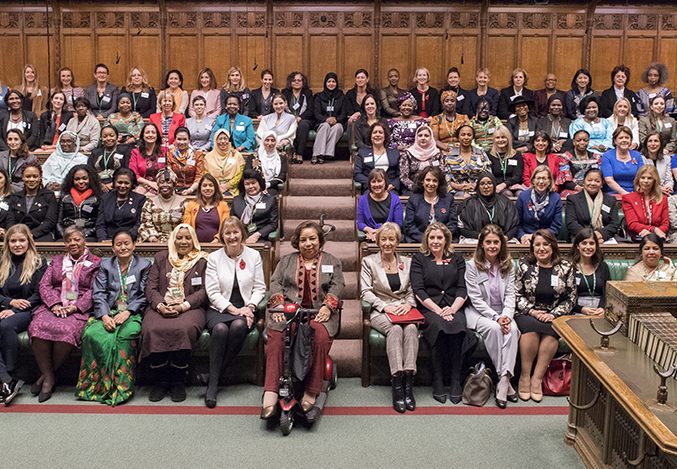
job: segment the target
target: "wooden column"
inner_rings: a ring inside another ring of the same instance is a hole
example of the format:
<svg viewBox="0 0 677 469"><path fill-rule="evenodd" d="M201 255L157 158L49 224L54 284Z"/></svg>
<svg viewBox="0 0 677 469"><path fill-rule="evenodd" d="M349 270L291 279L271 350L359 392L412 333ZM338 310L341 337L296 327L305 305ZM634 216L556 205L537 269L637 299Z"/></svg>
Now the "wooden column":
<svg viewBox="0 0 677 469"><path fill-rule="evenodd" d="M489 0L482 0L480 11L480 28L479 47L480 45L479 61L480 67L487 67L487 32L488 16Z"/></svg>
<svg viewBox="0 0 677 469"><path fill-rule="evenodd" d="M158 4L160 20L160 42L162 50L161 53L161 62L162 76L165 75L168 68L169 40L167 33L167 9L165 0L158 0ZM161 89L164 85L162 83Z"/></svg>
<svg viewBox="0 0 677 469"><path fill-rule="evenodd" d="M582 60L584 68L590 69L590 64L592 45L592 33L594 26L594 18L598 0L595 0L590 2L587 8L586 13L586 29L583 42L583 55Z"/></svg>
<svg viewBox="0 0 677 469"><path fill-rule="evenodd" d="M373 37L372 35L374 46L373 50L374 52L374 56L372 86L382 86L381 82L380 63L381 41L381 32L380 28L381 22L381 0L376 0L374 4Z"/></svg>

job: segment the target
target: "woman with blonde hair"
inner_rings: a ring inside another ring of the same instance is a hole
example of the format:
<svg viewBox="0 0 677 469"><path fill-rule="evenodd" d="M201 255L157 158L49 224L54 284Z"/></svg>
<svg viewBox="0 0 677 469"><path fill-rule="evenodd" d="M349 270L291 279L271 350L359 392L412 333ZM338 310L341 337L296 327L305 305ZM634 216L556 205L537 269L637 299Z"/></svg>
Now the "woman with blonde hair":
<svg viewBox="0 0 677 469"><path fill-rule="evenodd" d="M122 88L120 94L127 93L131 96L132 106L132 112L138 112L143 118L147 119L156 109L157 101L156 92L149 84L146 72L141 67L133 67L128 76L126 86Z"/></svg>
<svg viewBox="0 0 677 469"><path fill-rule="evenodd" d="M420 67L415 70L412 80L413 87L408 91L412 94L416 101L415 109L418 109L420 117L426 118L438 115L441 111L440 92L436 88L429 86L430 78L430 71L424 67Z"/></svg>
<svg viewBox="0 0 677 469"><path fill-rule="evenodd" d="M227 79L220 91L220 99L221 109L226 109L226 101L229 95L237 95L240 101L240 105L239 114L249 117L254 117L255 113L251 90L247 86L243 73L240 67L236 66L229 67L227 74Z"/></svg>
<svg viewBox="0 0 677 469"><path fill-rule="evenodd" d="M614 132L619 126L625 126L631 129L632 133L632 142L631 149L636 150L639 148L640 144L639 120L631 114L631 102L626 98L624 97L617 100L613 106L613 114L606 119L610 125L610 132Z"/></svg>
<svg viewBox="0 0 677 469"><path fill-rule="evenodd" d="M535 102L535 96L534 92L526 87L528 83L528 76L526 70L519 67L513 70L511 74L510 83L508 87L502 89L500 92L497 116L502 119L508 119L511 115L511 103L520 95L525 101L533 103Z"/></svg>
<svg viewBox="0 0 677 469"><path fill-rule="evenodd" d="M517 197L527 187L522 183L524 168L524 163L522 154L514 149L512 145L512 135L509 129L502 125L494 132L493 139L493 143L491 149L488 153L492 173L496 180L496 193L511 197Z"/></svg>
<svg viewBox="0 0 677 469"><path fill-rule="evenodd" d="M24 95L23 109L27 111L31 111L39 116L46 111L49 98L48 93L48 89L44 86L40 86L36 67L31 64L26 64L23 71L22 82L15 88Z"/></svg>
<svg viewBox="0 0 677 469"><path fill-rule="evenodd" d="M643 165L638 169L633 182L635 190L622 196L622 206L628 229L628 233L634 240L639 240L648 234L653 233L661 238L665 239L670 226L669 219L668 198L664 196L660 184L660 179L656 168L652 165Z"/></svg>

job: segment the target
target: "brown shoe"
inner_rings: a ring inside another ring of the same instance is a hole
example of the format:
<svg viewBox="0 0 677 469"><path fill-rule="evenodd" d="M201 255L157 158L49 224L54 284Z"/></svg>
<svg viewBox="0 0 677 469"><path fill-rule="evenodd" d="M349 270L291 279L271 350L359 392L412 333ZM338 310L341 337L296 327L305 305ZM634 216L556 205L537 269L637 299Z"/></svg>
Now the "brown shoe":
<svg viewBox="0 0 677 469"><path fill-rule="evenodd" d="M271 405L273 406L263 407L261 410L260 415L260 419L264 420L268 420L273 418L277 415L279 407L276 405Z"/></svg>

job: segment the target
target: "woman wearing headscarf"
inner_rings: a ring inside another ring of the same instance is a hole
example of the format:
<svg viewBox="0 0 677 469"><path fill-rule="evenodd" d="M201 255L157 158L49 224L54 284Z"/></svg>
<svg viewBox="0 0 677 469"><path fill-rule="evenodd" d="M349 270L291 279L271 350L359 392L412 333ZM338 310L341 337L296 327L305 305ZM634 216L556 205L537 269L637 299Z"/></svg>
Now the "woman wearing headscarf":
<svg viewBox="0 0 677 469"><path fill-rule="evenodd" d="M60 136L55 150L42 165L43 171L43 182L46 188L53 191L59 191L64 179L73 166L87 164L87 157L79 152L80 148L80 141L78 135L71 131L65 131Z"/></svg>
<svg viewBox="0 0 677 469"><path fill-rule="evenodd" d="M427 120L419 117L416 113L417 109L417 102L415 97L408 91L401 94L398 99L398 103L400 115L388 121L390 133L390 148L397 149L402 153L409 147L414 144L417 129L422 125L427 124Z"/></svg>
<svg viewBox="0 0 677 469"><path fill-rule="evenodd" d="M282 189L287 177L287 158L281 156L278 151L278 138L273 130L264 132L261 144L255 157L247 159L247 168L250 166L259 172L263 177L264 185L261 189L272 195L278 194Z"/></svg>
<svg viewBox="0 0 677 469"><path fill-rule="evenodd" d="M245 161L240 152L234 149L230 142L230 135L228 131L224 129L219 129L214 133L213 150L206 154L204 158L204 173L212 175L217 180L220 192L226 194L237 195L237 188L245 166Z"/></svg>
<svg viewBox="0 0 677 469"><path fill-rule="evenodd" d="M426 123L416 129L414 144L401 153L400 162L400 179L406 190L411 192L414 187L414 182L419 171L429 166L438 167L444 174L445 170L445 160L443 155L435 143L431 129Z"/></svg>
<svg viewBox="0 0 677 469"><path fill-rule="evenodd" d="M138 231L138 242L166 243L171 233L177 225L183 221L185 197L176 194L175 189L177 178L175 173L170 169L166 167L158 173L156 180L158 187L158 194L147 198L143 206L141 214L141 224Z"/></svg>
<svg viewBox="0 0 677 469"><path fill-rule="evenodd" d="M344 131L343 127L347 118L348 103L345 101L343 93L339 86L337 73L329 72L325 77L323 83L323 91L314 96L314 111L315 119L318 123L317 132L313 147L313 155L311 161L312 164L322 164L325 158L333 158L335 153L336 146Z"/></svg>
<svg viewBox="0 0 677 469"><path fill-rule="evenodd" d="M458 142L457 131L465 124L471 125L467 115L457 112L457 102L458 94L456 90L449 89L441 92L442 113L438 115L431 117L431 127L436 144L441 151L448 154L451 150Z"/></svg>

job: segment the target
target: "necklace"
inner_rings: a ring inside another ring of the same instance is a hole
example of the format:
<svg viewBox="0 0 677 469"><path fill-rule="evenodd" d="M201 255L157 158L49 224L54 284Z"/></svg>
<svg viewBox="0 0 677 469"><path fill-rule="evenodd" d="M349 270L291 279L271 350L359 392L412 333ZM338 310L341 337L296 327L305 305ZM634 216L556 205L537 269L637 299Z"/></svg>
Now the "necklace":
<svg viewBox="0 0 677 469"><path fill-rule="evenodd" d="M397 271L397 259L394 255L392 261L387 261L381 256L382 265L383 265L385 271L389 273L392 273Z"/></svg>

